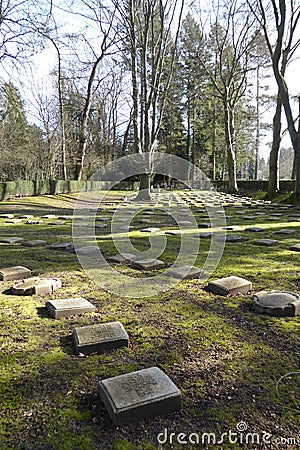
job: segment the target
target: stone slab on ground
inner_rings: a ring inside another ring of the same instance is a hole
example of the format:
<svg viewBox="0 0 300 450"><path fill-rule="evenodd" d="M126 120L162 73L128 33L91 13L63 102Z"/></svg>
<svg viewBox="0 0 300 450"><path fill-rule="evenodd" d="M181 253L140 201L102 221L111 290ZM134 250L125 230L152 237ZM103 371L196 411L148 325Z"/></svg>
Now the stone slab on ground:
<svg viewBox="0 0 300 450"><path fill-rule="evenodd" d="M162 261L157 259L153 259L149 258L150 259L138 260L133 261L133 267L140 270L157 270L162 268L165 267L165 263Z"/></svg>
<svg viewBox="0 0 300 450"><path fill-rule="evenodd" d="M93 257L99 254L100 250L97 245L88 245L90 246L85 246L78 248L76 248L76 253L79 255L90 257Z"/></svg>
<svg viewBox="0 0 300 450"><path fill-rule="evenodd" d="M160 228L156 227L148 227L150 228L145 228L140 230L141 232L150 233L154 233L160 231Z"/></svg>
<svg viewBox="0 0 300 450"><path fill-rule="evenodd" d="M53 318L57 319L70 316L82 314L88 312L95 312L96 308L92 303L85 299L80 297L81 298L72 298L52 300L48 300L46 303L46 307L49 313Z"/></svg>
<svg viewBox="0 0 300 450"><path fill-rule="evenodd" d="M161 370L157 367L151 367L149 368L103 380L99 382L99 394L111 419L115 425L119 425L128 424L160 415L164 414L169 414L181 409L182 403L181 393L171 379Z"/></svg>
<svg viewBox="0 0 300 450"><path fill-rule="evenodd" d="M133 254L128 253L124 253L122 254L118 254L106 257L107 261L115 263L125 264L126 263L130 263L137 259L137 256Z"/></svg>
<svg viewBox="0 0 300 450"><path fill-rule="evenodd" d="M14 295L47 295L51 294L58 289L61 288L61 283L60 279L54 278L43 278L35 277L33 278L29 278L17 284L11 288L10 292Z"/></svg>
<svg viewBox="0 0 300 450"><path fill-rule="evenodd" d="M0 241L1 243L12 244L19 244L23 242L24 240L23 238L17 237L8 237L4 238L1 238Z"/></svg>
<svg viewBox="0 0 300 450"><path fill-rule="evenodd" d="M32 240L30 241L24 241L22 244L23 246L32 247L44 246L47 245L47 242L43 240Z"/></svg>
<svg viewBox="0 0 300 450"><path fill-rule="evenodd" d="M164 232L166 233L164 234L174 236L178 235L182 235L184 233L183 230L168 230Z"/></svg>
<svg viewBox="0 0 300 450"><path fill-rule="evenodd" d="M112 322L99 324L77 328L73 329L73 337L76 353L82 353L86 354L123 347L128 345L129 337L123 326L120 322L116 321L117 322Z"/></svg>
<svg viewBox="0 0 300 450"><path fill-rule="evenodd" d="M8 214L2 214L1 213L0 218L8 219L12 219L14 218L14 214L10 213L6 213Z"/></svg>
<svg viewBox="0 0 300 450"><path fill-rule="evenodd" d="M252 296L254 310L260 313L264 313L273 316L288 317L292 317L296 315L300 315L300 299L299 295L294 293L288 292L275 292L261 291Z"/></svg>
<svg viewBox="0 0 300 450"><path fill-rule="evenodd" d="M242 242L243 239L242 236L234 235L218 235L216 238L217 241L222 242L230 242L228 243Z"/></svg>
<svg viewBox="0 0 300 450"><path fill-rule="evenodd" d="M56 217L56 215L52 214L47 214L40 217L43 219L55 219Z"/></svg>
<svg viewBox="0 0 300 450"><path fill-rule="evenodd" d="M198 279L204 276L204 270L194 266L181 266L183 267L179 267L171 269L168 273L168 275L169 275L176 278L185 279Z"/></svg>
<svg viewBox="0 0 300 450"><path fill-rule="evenodd" d="M222 295L235 294L239 293L244 294L252 290L252 283L245 279L235 276L231 276L219 279L209 282L207 286L207 290L213 293Z"/></svg>
<svg viewBox="0 0 300 450"><path fill-rule="evenodd" d="M51 248L54 250L65 251L70 252L74 252L74 246L73 242L62 242L58 243L55 243L51 245Z"/></svg>
<svg viewBox="0 0 300 450"><path fill-rule="evenodd" d="M244 230L246 232L261 232L265 231L264 228L258 227L249 227Z"/></svg>
<svg viewBox="0 0 300 450"><path fill-rule="evenodd" d="M17 219L12 219L6 220L6 223L10 223L14 224L21 223L24 221L21 219L19 219L15 218Z"/></svg>
<svg viewBox="0 0 300 450"><path fill-rule="evenodd" d="M34 225L41 224L43 223L43 220L28 220L27 219L26 224Z"/></svg>
<svg viewBox="0 0 300 450"><path fill-rule="evenodd" d="M295 233L295 230L293 229L281 229L276 231L275 230L274 234L289 235Z"/></svg>
<svg viewBox="0 0 300 450"><path fill-rule="evenodd" d="M31 270L25 267L21 266L15 266L11 267L5 268L0 269L0 280L3 281L10 281L23 279L27 278L31 276Z"/></svg>
<svg viewBox="0 0 300 450"><path fill-rule="evenodd" d="M298 244L294 244L288 248L290 249L288 250L300 252L300 243L296 243Z"/></svg>
<svg viewBox="0 0 300 450"><path fill-rule="evenodd" d="M55 226L60 226L65 225L65 222L61 221L57 221L53 222L49 222L48 225Z"/></svg>
<svg viewBox="0 0 300 450"><path fill-rule="evenodd" d="M261 240L253 241L252 244L260 246L266 246L264 247L272 246L276 245L278 242L277 240L271 239L259 239Z"/></svg>

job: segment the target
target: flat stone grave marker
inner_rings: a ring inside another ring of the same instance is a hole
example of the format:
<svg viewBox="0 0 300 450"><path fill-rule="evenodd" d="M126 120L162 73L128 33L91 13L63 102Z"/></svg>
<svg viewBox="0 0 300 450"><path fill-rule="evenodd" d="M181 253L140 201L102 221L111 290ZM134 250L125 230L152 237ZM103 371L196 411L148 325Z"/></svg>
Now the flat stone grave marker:
<svg viewBox="0 0 300 450"><path fill-rule="evenodd" d="M300 315L300 299L299 295L294 293L288 292L273 292L261 291L252 296L254 310L260 313L265 313L272 316L291 317L296 315Z"/></svg>
<svg viewBox="0 0 300 450"><path fill-rule="evenodd" d="M19 219L15 218L16 219L12 219L6 220L6 223L10 223L15 224L24 222L21 220L23 219Z"/></svg>
<svg viewBox="0 0 300 450"><path fill-rule="evenodd" d="M241 230L241 227L237 225L236 226L232 225L234 226L226 226L221 229L231 231L236 231Z"/></svg>
<svg viewBox="0 0 300 450"><path fill-rule="evenodd" d="M61 243L56 243L51 245L51 248L54 250L65 251L74 252L74 246L73 242L59 242Z"/></svg>
<svg viewBox="0 0 300 450"><path fill-rule="evenodd" d="M96 222L95 227L95 228L99 229L103 229L108 227L108 225L106 224L97 224Z"/></svg>
<svg viewBox="0 0 300 450"><path fill-rule="evenodd" d="M115 263L130 263L138 258L137 257L137 256L133 254L127 253L123 253L125 254L118 254L110 256L107 257L107 261Z"/></svg>
<svg viewBox="0 0 300 450"><path fill-rule="evenodd" d="M247 216L243 216L242 218L246 220L257 220L257 216L253 215L249 215Z"/></svg>
<svg viewBox="0 0 300 450"><path fill-rule="evenodd" d="M22 245L27 247L31 247L46 246L47 244L48 243L44 240L33 240L29 241L24 241L22 244Z"/></svg>
<svg viewBox="0 0 300 450"><path fill-rule="evenodd" d="M59 221L60 219L63 220L72 220L73 218L73 216L71 215L60 215L62 216L58 216Z"/></svg>
<svg viewBox="0 0 300 450"><path fill-rule="evenodd" d="M199 233L200 234L193 236L197 238L210 239L213 235L213 233L211 232L203 232Z"/></svg>
<svg viewBox="0 0 300 450"><path fill-rule="evenodd" d="M23 238L17 237L8 237L4 238L1 238L0 241L1 243L12 244L19 244L23 242L24 240Z"/></svg>
<svg viewBox="0 0 300 450"><path fill-rule="evenodd" d="M88 245L90 246L85 246L78 248L76 248L76 253L80 255L87 256L94 256L98 254L100 250L98 247L99 246L92 245Z"/></svg>
<svg viewBox="0 0 300 450"><path fill-rule="evenodd" d="M48 225L55 226L60 226L65 225L65 222L63 221L57 221L53 222L49 222Z"/></svg>
<svg viewBox="0 0 300 450"><path fill-rule="evenodd" d="M278 242L277 240L271 239L261 239L259 240L251 242L255 245L262 246L273 246L277 244Z"/></svg>
<svg viewBox="0 0 300 450"><path fill-rule="evenodd" d="M298 217L289 217L288 220L290 222L299 222L300 220L300 218Z"/></svg>
<svg viewBox="0 0 300 450"><path fill-rule="evenodd" d="M300 252L300 243L296 244L294 244L288 248L290 249L288 250Z"/></svg>
<svg viewBox="0 0 300 450"><path fill-rule="evenodd" d="M249 227L244 230L246 232L261 232L265 231L264 228L258 227Z"/></svg>
<svg viewBox="0 0 300 450"><path fill-rule="evenodd" d="M169 235L173 235L173 236L185 234L184 233L182 230L168 230L164 232L166 233L164 234Z"/></svg>
<svg viewBox="0 0 300 450"><path fill-rule="evenodd" d="M171 269L168 273L168 275L169 275L176 278L185 279L198 279L204 276L204 270L194 266L181 266L183 267L179 267Z"/></svg>
<svg viewBox="0 0 300 450"><path fill-rule="evenodd" d="M148 258L150 259L138 260L133 261L133 267L140 270L157 270L162 268L165 267L165 263L163 261L156 259L152 259Z"/></svg>
<svg viewBox="0 0 300 450"><path fill-rule="evenodd" d="M201 223L197 226L200 228L210 228L211 227L211 223L207 223L209 222L205 223Z"/></svg>
<svg viewBox="0 0 300 450"><path fill-rule="evenodd" d="M81 298L72 298L52 300L48 300L45 305L49 313L53 318L57 319L70 316L82 314L88 312L95 312L96 308L92 303L85 299L80 297Z"/></svg>
<svg viewBox="0 0 300 450"><path fill-rule="evenodd" d="M230 276L224 278L218 279L214 281L209 282L207 287L208 291L212 292L216 294L224 295L233 294L239 294L237 293L245 294L252 290L252 283L245 279L235 276Z"/></svg>
<svg viewBox="0 0 300 450"><path fill-rule="evenodd" d="M73 337L76 353L82 353L86 354L123 347L128 347L129 337L123 326L120 322L116 321L117 322L112 322L99 324L77 328L73 329Z"/></svg>
<svg viewBox="0 0 300 450"><path fill-rule="evenodd" d="M160 228L156 227L148 227L150 228L145 228L140 230L141 232L150 233L154 233L160 231Z"/></svg>
<svg viewBox="0 0 300 450"><path fill-rule="evenodd" d="M28 220L27 219L26 224L36 225L37 224L42 224L43 222L43 220L38 220L39 219L35 220Z"/></svg>
<svg viewBox="0 0 300 450"><path fill-rule="evenodd" d="M31 276L31 270L25 267L21 266L15 266L11 267L5 268L0 269L0 280L3 281L10 281L23 279L27 278Z"/></svg>
<svg viewBox="0 0 300 450"><path fill-rule="evenodd" d="M178 224L184 226L188 226L193 225L193 222L192 221L184 220L180 220L179 219Z"/></svg>
<svg viewBox="0 0 300 450"><path fill-rule="evenodd" d="M43 219L55 219L56 217L56 215L52 214L47 214L40 217Z"/></svg>
<svg viewBox="0 0 300 450"><path fill-rule="evenodd" d="M29 219L34 218L34 215L30 214L25 215L27 214L23 215L20 215L19 218L24 219Z"/></svg>
<svg viewBox="0 0 300 450"><path fill-rule="evenodd" d="M16 295L46 295L51 294L58 289L61 288L61 283L60 279L54 278L41 278L35 277L33 278L29 278L17 284L11 288L11 294Z"/></svg>
<svg viewBox="0 0 300 450"><path fill-rule="evenodd" d="M2 214L1 213L0 218L8 219L10 219L14 218L14 214L10 213L6 214Z"/></svg>
<svg viewBox="0 0 300 450"><path fill-rule="evenodd" d="M156 366L103 380L99 382L99 395L111 419L115 425L121 425L135 422L163 414L169 414L180 409L182 405L182 400L181 393L171 379L161 370Z"/></svg>
<svg viewBox="0 0 300 450"><path fill-rule="evenodd" d="M218 235L216 238L217 241L221 242L223 241L231 243L240 242L243 240L242 236L230 235Z"/></svg>
<svg viewBox="0 0 300 450"><path fill-rule="evenodd" d="M274 234L289 235L295 233L295 230L293 229L280 229L282 230L278 230L274 232Z"/></svg>

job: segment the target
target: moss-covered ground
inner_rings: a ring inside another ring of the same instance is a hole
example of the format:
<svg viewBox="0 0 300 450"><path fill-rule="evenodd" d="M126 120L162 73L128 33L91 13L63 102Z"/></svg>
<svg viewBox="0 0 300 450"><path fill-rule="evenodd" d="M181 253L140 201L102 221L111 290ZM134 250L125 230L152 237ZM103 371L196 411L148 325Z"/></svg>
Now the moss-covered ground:
<svg viewBox="0 0 300 450"><path fill-rule="evenodd" d="M0 449L61 450L83 450L106 449L127 450L195 448L221 449L242 448L265 449L300 448L300 363L299 340L300 318L275 318L253 313L251 295L221 296L208 293L200 280L183 281L169 291L156 296L136 299L110 294L90 280L73 253L54 251L49 246L57 242L66 242L72 239L71 220L59 225L49 225L54 219L44 219L42 224L10 223L0 217L0 236L19 236L25 239L46 239L48 246L31 248L19 245L0 244L0 268L23 264L38 275L60 277L63 287L52 296L20 297L6 294L13 282L2 282L0 297ZM241 243L227 243L221 260L211 279L232 275L240 276L251 281L255 292L265 289L299 292L300 274L300 253L289 251L289 245L300 242L300 209L279 207L262 206L258 208L226 206L227 224L241 226L240 230L233 232L245 238ZM154 365L164 370L182 391L183 409L170 415L120 427L113 426L98 395L97 386L99 380ZM75 356L72 334L73 327L116 320L122 321L130 337L129 347L98 354ZM33 214L38 218L46 214L71 215L76 201L76 195L58 195L14 200L0 203L0 213ZM66 298L72 296L85 297L98 308L95 313L55 320L46 313L45 300L52 298ZM97 240L104 254L115 254L114 244L108 228L97 230ZM180 236L169 236L167 248L161 258L171 265L179 248ZM139 231L140 224L130 233L133 244L140 249L147 248L147 237ZM166 229L173 225L167 215L146 216L152 225ZM210 239L204 239L195 265L202 266L210 244ZM253 245L253 241L260 238L278 239L278 245L269 248ZM203 213L195 205L192 209L198 223L204 222ZM236 214L237 210L251 216L254 211L264 213L251 220ZM265 229L259 233L244 232L245 227L255 225ZM222 433L237 432L237 427L244 432L231 439L221 437ZM273 234L282 228L295 230L291 235ZM131 276L136 272L130 267L122 266L121 271ZM125 193L113 192L114 200L119 201ZM217 441L211 436L200 443L204 433L213 433ZM113 206L109 203L100 214L104 216ZM257 433L253 444L250 436L246 437L246 432ZM273 212L283 214L270 221Z"/></svg>

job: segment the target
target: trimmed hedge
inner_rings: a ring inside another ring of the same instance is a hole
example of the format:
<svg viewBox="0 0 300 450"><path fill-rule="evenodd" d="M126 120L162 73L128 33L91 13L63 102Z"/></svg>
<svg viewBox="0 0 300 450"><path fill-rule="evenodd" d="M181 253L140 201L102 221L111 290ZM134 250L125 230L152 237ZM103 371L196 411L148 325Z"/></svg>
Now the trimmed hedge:
<svg viewBox="0 0 300 450"><path fill-rule="evenodd" d="M70 193L75 193L83 190L88 191L93 191L107 189L110 187L110 182L94 181L56 180L21 180L17 181L0 182L0 201L12 199L19 197L23 197L41 195L48 195Z"/></svg>

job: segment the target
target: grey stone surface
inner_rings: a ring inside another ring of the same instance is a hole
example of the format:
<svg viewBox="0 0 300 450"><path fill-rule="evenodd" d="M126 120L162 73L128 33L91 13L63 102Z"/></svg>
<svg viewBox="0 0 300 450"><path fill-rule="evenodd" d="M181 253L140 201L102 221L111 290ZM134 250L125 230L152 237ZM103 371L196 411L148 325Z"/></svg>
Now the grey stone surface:
<svg viewBox="0 0 300 450"><path fill-rule="evenodd" d="M145 228L140 230L141 232L150 233L154 233L160 231L160 228L156 227L148 227L150 228Z"/></svg>
<svg viewBox="0 0 300 450"><path fill-rule="evenodd" d="M56 278L41 278L35 277L33 278L29 278L17 284L11 288L11 294L16 295L46 295L51 294L58 289L61 288L61 281Z"/></svg>
<svg viewBox="0 0 300 450"><path fill-rule="evenodd" d="M277 240L271 239L261 239L259 240L251 242L255 245L262 246L273 246L277 244L278 242Z"/></svg>
<svg viewBox="0 0 300 450"><path fill-rule="evenodd" d="M245 279L238 277L232 276L227 277L215 280L208 283L207 290L216 294L224 295L233 294L237 294L239 293L244 294L252 290L252 283Z"/></svg>
<svg viewBox="0 0 300 450"><path fill-rule="evenodd" d="M40 217L43 219L52 219L56 218L56 215L52 214L47 214Z"/></svg>
<svg viewBox="0 0 300 450"><path fill-rule="evenodd" d="M246 232L261 232L265 231L264 228L258 227L249 227L244 230Z"/></svg>
<svg viewBox="0 0 300 450"><path fill-rule="evenodd" d="M291 317L296 315L300 315L300 299L299 295L294 293L288 292L275 292L261 291L252 296L254 310L255 311L273 316Z"/></svg>
<svg viewBox="0 0 300 450"><path fill-rule="evenodd" d="M231 243L240 242L243 240L242 237L243 236L231 235L218 235L216 238L217 241L223 241Z"/></svg>
<svg viewBox="0 0 300 450"><path fill-rule="evenodd" d="M26 224L34 225L41 224L43 223L43 220L37 220L39 219L35 220L33 219L32 220L28 220L27 219Z"/></svg>
<svg viewBox="0 0 300 450"><path fill-rule="evenodd" d="M53 222L49 222L48 225L55 226L60 226L65 225L65 222L63 221L57 221Z"/></svg>
<svg viewBox="0 0 300 450"><path fill-rule="evenodd" d="M140 270L155 270L163 268L165 265L165 263L163 261L155 259L145 259L143 260L139 260L133 261L133 267Z"/></svg>
<svg viewBox="0 0 300 450"><path fill-rule="evenodd" d="M23 238L17 237L8 237L4 238L1 238L0 241L1 243L12 244L19 244L23 242L24 240Z"/></svg>
<svg viewBox="0 0 300 450"><path fill-rule="evenodd" d="M172 236L181 235L183 234L183 231L181 230L168 230L164 232L166 233L164 234L169 235L174 235Z"/></svg>
<svg viewBox="0 0 300 450"><path fill-rule="evenodd" d="M68 298L66 299L48 300L46 303L46 307L49 313L52 317L56 319L65 317L69 317L69 316L82 314L88 312L94 312L96 309L94 305L87 300L83 298Z"/></svg>
<svg viewBox="0 0 300 450"><path fill-rule="evenodd" d="M61 242L59 243L55 243L51 245L51 248L54 250L65 251L74 252L74 246L73 242Z"/></svg>
<svg viewBox="0 0 300 450"><path fill-rule="evenodd" d="M15 224L24 222L21 220L23 219L19 219L15 218L16 219L12 219L6 220L6 223L10 223Z"/></svg>
<svg viewBox="0 0 300 450"><path fill-rule="evenodd" d="M47 242L43 240L32 240L30 241L24 241L22 244L23 246L32 247L44 246L47 245Z"/></svg>
<svg viewBox="0 0 300 450"><path fill-rule="evenodd" d="M117 322L112 322L99 324L77 328L73 329L73 337L76 353L83 353L87 354L121 347L128 346L129 337L123 326L120 322L116 321Z"/></svg>
<svg viewBox="0 0 300 450"><path fill-rule="evenodd" d="M99 250L98 246L92 245L88 245L90 246L85 246L78 248L76 248L76 253L79 255L94 257L94 256L98 255L100 250Z"/></svg>
<svg viewBox="0 0 300 450"><path fill-rule="evenodd" d="M207 222L208 223L199 223L198 227L201 228L210 228L211 226L211 224Z"/></svg>
<svg viewBox="0 0 300 450"><path fill-rule="evenodd" d="M12 219L14 218L14 214L10 213L6 213L8 214L2 214L1 213L0 218L8 219Z"/></svg>
<svg viewBox="0 0 300 450"><path fill-rule="evenodd" d="M137 257L137 256L133 254L127 253L123 253L125 254L118 254L106 257L107 261L117 263L130 263L138 258Z"/></svg>
<svg viewBox="0 0 300 450"><path fill-rule="evenodd" d="M300 252L300 243L296 244L294 244L288 248L290 249L288 250Z"/></svg>
<svg viewBox="0 0 300 450"><path fill-rule="evenodd" d="M111 419L115 425L121 425L131 423L164 414L169 414L180 409L182 405L182 399L180 391L172 381L163 371L156 367L149 368L100 381L99 384L99 394Z"/></svg>
<svg viewBox="0 0 300 450"><path fill-rule="evenodd" d="M25 215L20 215L19 218L24 219L29 219L34 218L34 215L30 214L23 214Z"/></svg>
<svg viewBox="0 0 300 450"><path fill-rule="evenodd" d="M15 266L11 267L5 268L0 269L0 280L4 281L8 281L24 279L30 277L31 275L31 270L25 267L21 266Z"/></svg>
<svg viewBox="0 0 300 450"><path fill-rule="evenodd" d="M295 233L295 230L291 229L281 229L276 231L275 230L274 234L289 235Z"/></svg>
<svg viewBox="0 0 300 450"><path fill-rule="evenodd" d="M173 277L183 279L198 279L204 276L204 270L194 266L181 266L183 267L179 267L169 270L168 274Z"/></svg>

